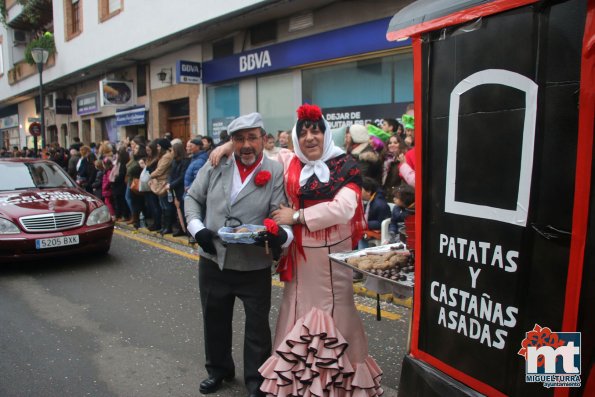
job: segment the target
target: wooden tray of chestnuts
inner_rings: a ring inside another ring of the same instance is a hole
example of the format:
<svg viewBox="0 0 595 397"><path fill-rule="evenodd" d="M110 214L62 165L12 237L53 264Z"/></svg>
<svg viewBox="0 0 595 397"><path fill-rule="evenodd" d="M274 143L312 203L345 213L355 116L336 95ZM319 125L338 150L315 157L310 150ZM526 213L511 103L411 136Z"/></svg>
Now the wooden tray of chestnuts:
<svg viewBox="0 0 595 397"><path fill-rule="evenodd" d="M412 253L401 243L373 247L350 252L329 254L329 258L333 261L383 281L399 284L400 286L413 288L414 283L413 274L414 269Z"/></svg>

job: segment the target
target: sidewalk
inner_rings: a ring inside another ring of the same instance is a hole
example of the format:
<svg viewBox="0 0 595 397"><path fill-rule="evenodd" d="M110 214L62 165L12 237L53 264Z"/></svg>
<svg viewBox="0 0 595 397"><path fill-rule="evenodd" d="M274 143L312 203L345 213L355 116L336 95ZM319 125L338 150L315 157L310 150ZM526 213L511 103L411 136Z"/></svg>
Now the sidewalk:
<svg viewBox="0 0 595 397"><path fill-rule="evenodd" d="M116 226L122 229L162 239L175 244L183 245L188 247L197 248L197 244L189 244L187 236L174 237L170 234L162 235L159 233L154 231L150 231L146 228L135 229L134 227L123 222L116 222ZM391 294L380 295L380 301L387 302L406 307L410 309L412 308L412 298L401 298L394 296ZM357 295L376 299L377 295L376 292L367 289L363 286L363 282L360 281L353 284L354 293Z"/></svg>

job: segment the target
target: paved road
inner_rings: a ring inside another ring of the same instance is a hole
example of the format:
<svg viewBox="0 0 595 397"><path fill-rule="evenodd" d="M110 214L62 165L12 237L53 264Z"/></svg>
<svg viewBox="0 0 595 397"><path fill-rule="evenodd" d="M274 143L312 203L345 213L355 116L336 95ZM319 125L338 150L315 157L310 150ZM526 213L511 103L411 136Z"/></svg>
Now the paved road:
<svg viewBox="0 0 595 397"><path fill-rule="evenodd" d="M0 396L199 396L198 383L206 376L202 346L202 329L197 284L197 265L190 248L167 243L159 239L118 231L114 236L111 253L104 257L83 257L6 266L0 272ZM387 396L395 396L408 326L408 310L394 305L384 305L387 317L378 323L373 314L374 300L358 297L360 312L369 336L370 351L384 371L383 383ZM246 393L241 381L243 326L243 313L238 303L235 318L234 353L238 377L213 396L240 396ZM282 286L276 282L273 292L272 326L277 315Z"/></svg>

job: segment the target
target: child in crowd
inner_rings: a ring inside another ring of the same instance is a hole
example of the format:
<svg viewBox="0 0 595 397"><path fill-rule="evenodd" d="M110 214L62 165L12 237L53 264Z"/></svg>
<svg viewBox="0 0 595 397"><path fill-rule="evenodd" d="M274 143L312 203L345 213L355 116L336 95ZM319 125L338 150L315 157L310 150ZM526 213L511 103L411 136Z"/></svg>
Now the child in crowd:
<svg viewBox="0 0 595 397"><path fill-rule="evenodd" d="M406 225L404 224L414 222L415 202L415 191L413 187L402 183L395 191L394 200L395 206L392 212L391 221L389 227L389 232L391 236L391 243L399 241L398 237L400 228Z"/></svg>

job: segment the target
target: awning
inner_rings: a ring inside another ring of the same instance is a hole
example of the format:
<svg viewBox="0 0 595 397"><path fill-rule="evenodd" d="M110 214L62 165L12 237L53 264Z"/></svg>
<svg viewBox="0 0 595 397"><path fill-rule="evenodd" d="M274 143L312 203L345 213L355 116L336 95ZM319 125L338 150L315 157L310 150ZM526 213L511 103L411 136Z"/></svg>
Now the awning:
<svg viewBox="0 0 595 397"><path fill-rule="evenodd" d="M146 110L144 106L137 106L128 108L116 111L115 115L118 128L131 125L142 125L146 123Z"/></svg>
<svg viewBox="0 0 595 397"><path fill-rule="evenodd" d="M386 37L390 41L402 40L414 35L463 23L482 17L522 6L526 4L534 3L539 0L417 0L400 10L390 21Z"/></svg>

